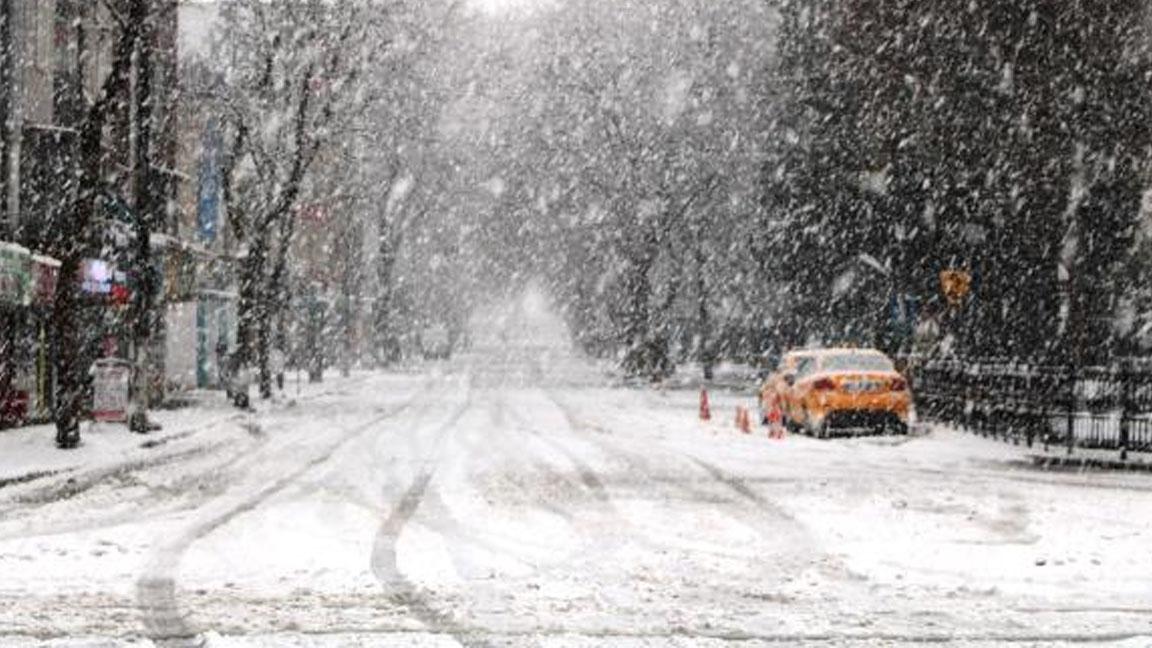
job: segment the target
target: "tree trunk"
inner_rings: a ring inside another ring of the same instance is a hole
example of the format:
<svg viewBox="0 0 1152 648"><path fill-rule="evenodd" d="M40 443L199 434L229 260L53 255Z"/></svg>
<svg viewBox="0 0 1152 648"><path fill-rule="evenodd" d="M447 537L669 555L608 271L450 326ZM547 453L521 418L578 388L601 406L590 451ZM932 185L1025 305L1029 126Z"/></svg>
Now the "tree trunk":
<svg viewBox="0 0 1152 648"><path fill-rule="evenodd" d="M270 364L270 354L272 339L271 325L273 320L273 316L269 315L259 319L257 330L257 356L259 391L261 398L266 400L272 398L272 387L273 379ZM271 304L265 310L272 310Z"/></svg>
<svg viewBox="0 0 1152 648"><path fill-rule="evenodd" d="M353 297L349 291L344 291L341 297L342 302L340 315L342 324L341 359L340 371L342 376L346 378L350 376L353 351L354 323L351 305Z"/></svg>
<svg viewBox="0 0 1152 648"><path fill-rule="evenodd" d="M239 286L240 290L237 318L237 347L235 351L238 355L239 365L248 366L255 357L256 334L260 316L259 311L263 306L263 292L267 240L265 232L251 232L248 253L240 262Z"/></svg>
<svg viewBox="0 0 1152 648"><path fill-rule="evenodd" d="M381 223L380 241L376 269L377 274L378 292L373 314L374 342L378 366L388 366L400 361L400 346L395 336L392 318L392 310L394 303L394 273L396 257L395 243L385 223Z"/></svg>
<svg viewBox="0 0 1152 648"><path fill-rule="evenodd" d="M13 17L12 0L0 0L0 239L14 238L16 223L9 220L15 216L9 213L9 195L15 188L10 186L10 167L13 140L12 121L13 94L14 90L12 71L16 69L12 35L13 35L12 22Z"/></svg>
<svg viewBox="0 0 1152 648"><path fill-rule="evenodd" d="M715 355L712 337L710 314L708 306L707 283L704 271L705 259L697 242L697 270L696 277L698 332L698 354L703 373L703 378L709 381L714 378Z"/></svg>
<svg viewBox="0 0 1152 648"><path fill-rule="evenodd" d="M324 359L322 344L325 315L323 311L323 306L315 297L309 308L308 321L307 346L308 377L310 383L318 383L323 381Z"/></svg>
<svg viewBox="0 0 1152 648"><path fill-rule="evenodd" d="M655 380L659 379L660 368L667 364L667 347L659 343L652 334L651 309L652 286L650 274L656 259L658 241L654 228L647 224L640 224L639 239L631 252L625 279L625 305L624 338L627 349L623 363L624 372L635 377L644 377Z"/></svg>
<svg viewBox="0 0 1152 648"><path fill-rule="evenodd" d="M75 447L80 440L79 427L83 408L87 369L79 319L81 307L80 284L77 280L82 260L87 252L92 238L91 229L102 185L103 131L114 102L126 98L130 85L132 57L140 32L140 24L128 21L116 42L112 60L112 69L104 83L98 100L88 110L78 129L80 154L79 183L69 230L71 235L62 241L59 249L53 251L62 262L53 307L53 318L58 389L54 415L57 432L57 445L66 448Z"/></svg>
<svg viewBox="0 0 1152 648"><path fill-rule="evenodd" d="M151 245L151 238L158 206L155 194L157 187L152 170L152 153L154 109L153 80L154 28L148 0L133 0L128 19L140 25L141 33L137 41L134 103L135 117L132 126L135 136L134 154L132 163L136 245L134 262L137 285L132 298L130 321L132 329L135 375L129 419L129 427L134 433L148 433L147 412L150 406L151 395L150 374L150 350L155 318L154 308L155 286Z"/></svg>

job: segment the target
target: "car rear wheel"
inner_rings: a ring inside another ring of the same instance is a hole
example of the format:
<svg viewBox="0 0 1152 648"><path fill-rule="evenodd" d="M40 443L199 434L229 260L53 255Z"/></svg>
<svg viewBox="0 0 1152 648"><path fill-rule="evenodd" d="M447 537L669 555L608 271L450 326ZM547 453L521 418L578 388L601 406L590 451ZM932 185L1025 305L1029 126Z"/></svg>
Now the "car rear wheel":
<svg viewBox="0 0 1152 648"><path fill-rule="evenodd" d="M798 428L788 415L786 411L782 411L781 416L781 424L786 431L791 434L795 434L798 433Z"/></svg>

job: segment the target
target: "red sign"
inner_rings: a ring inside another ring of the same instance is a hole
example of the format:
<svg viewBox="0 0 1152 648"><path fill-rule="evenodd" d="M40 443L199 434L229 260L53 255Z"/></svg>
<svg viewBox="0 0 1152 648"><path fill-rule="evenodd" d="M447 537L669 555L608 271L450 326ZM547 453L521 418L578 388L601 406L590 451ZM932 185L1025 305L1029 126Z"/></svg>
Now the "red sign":
<svg viewBox="0 0 1152 648"><path fill-rule="evenodd" d="M131 291L125 284L113 284L110 295L110 302L116 305L126 305L130 302L131 296Z"/></svg>

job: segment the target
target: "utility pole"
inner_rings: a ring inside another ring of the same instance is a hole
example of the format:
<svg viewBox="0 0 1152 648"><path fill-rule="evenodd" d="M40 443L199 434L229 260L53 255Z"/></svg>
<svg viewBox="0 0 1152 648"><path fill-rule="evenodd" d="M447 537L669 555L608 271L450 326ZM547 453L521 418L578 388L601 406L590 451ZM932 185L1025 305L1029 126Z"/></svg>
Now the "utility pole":
<svg viewBox="0 0 1152 648"><path fill-rule="evenodd" d="M13 132L12 110L14 105L14 72L17 61L13 38L14 32L12 23L14 18L13 0L0 0L0 239L12 237L15 233L14 228L13 215L9 213L9 194L13 189L11 185L11 167Z"/></svg>

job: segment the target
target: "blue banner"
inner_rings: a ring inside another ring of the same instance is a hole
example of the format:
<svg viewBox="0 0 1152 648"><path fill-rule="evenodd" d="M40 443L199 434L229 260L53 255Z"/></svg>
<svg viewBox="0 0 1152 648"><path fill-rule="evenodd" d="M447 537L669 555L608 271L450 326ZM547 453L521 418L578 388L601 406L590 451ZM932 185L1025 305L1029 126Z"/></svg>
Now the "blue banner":
<svg viewBox="0 0 1152 648"><path fill-rule="evenodd" d="M203 136L199 173L197 216L199 239L205 243L213 243L217 237L222 182L220 165L221 137L216 119L211 119L206 126Z"/></svg>

